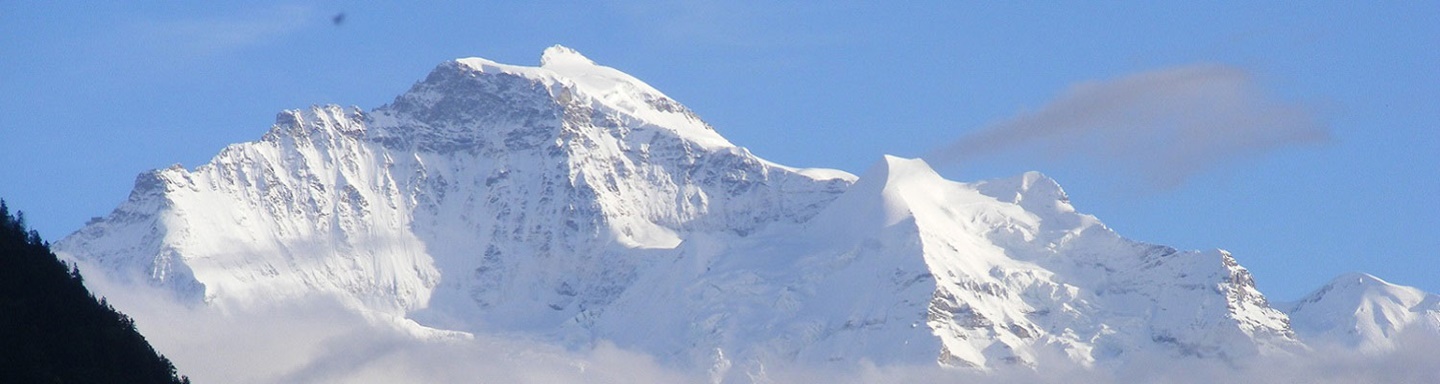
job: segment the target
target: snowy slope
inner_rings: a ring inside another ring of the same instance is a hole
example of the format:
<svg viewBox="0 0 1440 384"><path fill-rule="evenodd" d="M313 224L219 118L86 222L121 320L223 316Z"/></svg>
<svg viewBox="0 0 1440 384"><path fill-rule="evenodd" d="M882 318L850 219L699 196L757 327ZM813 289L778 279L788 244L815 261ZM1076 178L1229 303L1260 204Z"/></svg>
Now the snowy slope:
<svg viewBox="0 0 1440 384"><path fill-rule="evenodd" d="M365 129L359 111L330 107L280 113L275 126L259 141L229 146L207 164L190 171L177 166L140 175L129 199L104 219L93 222L55 245L60 250L108 267L122 279L142 279L173 288L178 296L191 300L271 301L316 290L352 293L346 297L375 308L405 308L423 304L440 277L421 241L404 228L411 219L400 188L387 169L393 159L364 140Z"/></svg>
<svg viewBox="0 0 1440 384"><path fill-rule="evenodd" d="M681 366L711 367L720 377L762 366L768 361L849 364L860 361L984 368L1041 366L1051 358L1103 368L1145 355L1234 361L1301 348L1285 314L1271 307L1242 266L1227 251L1185 251L1123 239L1090 215L1077 213L1056 181L1034 172L1000 180L964 184L943 179L921 160L885 157L859 178L837 170L791 168L766 161L729 142L690 110L632 76L594 63L573 50L557 46L545 51L539 67L514 66L471 57L443 63L390 104L368 111L330 106L283 112L261 140L229 146L207 164L188 170L178 166L142 174L127 202L56 244L56 248L122 281L163 287L184 302L215 307L249 306L320 294L335 297L353 309L409 319L437 329L525 334L577 347L607 340Z"/></svg>
<svg viewBox="0 0 1440 384"><path fill-rule="evenodd" d="M1331 344L1368 353L1383 352L1393 349L1404 331L1417 331L1440 335L1440 295L1425 292L1416 288L1396 285L1364 273L1349 273L1337 277L1329 283L1298 301L1279 305L1292 318L1292 325L1299 336L1308 343Z"/></svg>
<svg viewBox="0 0 1440 384"><path fill-rule="evenodd" d="M1185 252L1123 240L1090 216L1075 213L1058 184L1034 172L1012 179L964 185L942 179L922 161L886 157L816 218L797 226L778 226L749 239L694 247L706 270L695 277L655 285L668 288L693 280L677 302L696 303L687 318L672 323L700 324L700 331L686 328L659 340L694 340L693 335L703 335L707 348L732 349L760 348L759 354L809 362L844 361L908 362L937 361L946 365L988 368L1036 364L1042 356L1060 356L1083 364L1116 363L1135 354L1208 357L1230 360L1296 347L1284 315L1268 306L1244 270L1226 252ZM646 322L642 314L612 320L600 329ZM660 345L644 345L649 350L663 350ZM606 337L624 341L623 333ZM646 291L641 297L667 293Z"/></svg>
<svg viewBox="0 0 1440 384"><path fill-rule="evenodd" d="M333 293L367 308L392 313L406 313L450 327L473 330L481 326L551 328L624 290L654 249L674 248L687 232L749 233L772 222L804 221L845 189L854 177L839 171L795 169L771 164L724 140L687 109L647 85L610 68L597 66L567 48L555 47L545 51L542 68L508 66L473 58L444 63L391 104L367 113L331 106L284 112L260 141L233 145L194 171L175 167L142 175L131 198L114 212L57 244L57 248L132 280L173 287L177 296L224 306L322 292Z"/></svg>

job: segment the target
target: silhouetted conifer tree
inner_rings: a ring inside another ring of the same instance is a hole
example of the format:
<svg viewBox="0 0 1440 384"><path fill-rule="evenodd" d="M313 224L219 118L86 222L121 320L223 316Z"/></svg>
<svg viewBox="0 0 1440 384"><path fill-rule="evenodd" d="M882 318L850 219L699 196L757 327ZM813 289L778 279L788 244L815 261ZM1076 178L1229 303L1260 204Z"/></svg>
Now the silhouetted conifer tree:
<svg viewBox="0 0 1440 384"><path fill-rule="evenodd" d="M61 262L35 230L27 230L23 214L11 215L4 201L0 199L0 383L189 383L188 378L178 375L172 363L154 350L136 330L132 319L114 310L104 299L97 300L85 287L78 267Z"/></svg>

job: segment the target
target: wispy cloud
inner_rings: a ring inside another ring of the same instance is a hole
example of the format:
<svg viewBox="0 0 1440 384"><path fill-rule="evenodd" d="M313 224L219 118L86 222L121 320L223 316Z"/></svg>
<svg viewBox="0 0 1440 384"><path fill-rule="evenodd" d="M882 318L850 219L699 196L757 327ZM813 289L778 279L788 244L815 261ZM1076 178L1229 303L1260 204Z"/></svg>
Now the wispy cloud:
<svg viewBox="0 0 1440 384"><path fill-rule="evenodd" d="M1227 161L1259 155L1287 146L1324 142L1330 138L1328 129L1307 106L1275 99L1262 90L1248 73L1238 68L1220 65L1192 65L1138 73L1112 80L1087 82L1075 85L1043 107L988 126L926 156L935 163L961 164L1001 153L1022 153L1050 161L1084 164L1162 189L1179 186L1191 177Z"/></svg>
<svg viewBox="0 0 1440 384"><path fill-rule="evenodd" d="M299 31L308 26L321 26L327 24L329 18L308 7L286 5L250 10L230 15L157 20L153 19L137 21L131 28L136 43L145 45L154 50L179 56L207 56L265 44Z"/></svg>

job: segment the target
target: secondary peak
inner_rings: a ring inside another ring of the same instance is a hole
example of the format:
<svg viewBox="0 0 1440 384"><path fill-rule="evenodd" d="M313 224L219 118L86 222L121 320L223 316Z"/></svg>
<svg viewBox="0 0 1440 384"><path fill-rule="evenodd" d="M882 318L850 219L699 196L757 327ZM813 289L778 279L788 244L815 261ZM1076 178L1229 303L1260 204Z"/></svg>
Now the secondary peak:
<svg viewBox="0 0 1440 384"><path fill-rule="evenodd" d="M546 49L543 53L541 59L541 67L550 67L560 65L584 65L593 66L595 63L577 51L573 49L557 44Z"/></svg>

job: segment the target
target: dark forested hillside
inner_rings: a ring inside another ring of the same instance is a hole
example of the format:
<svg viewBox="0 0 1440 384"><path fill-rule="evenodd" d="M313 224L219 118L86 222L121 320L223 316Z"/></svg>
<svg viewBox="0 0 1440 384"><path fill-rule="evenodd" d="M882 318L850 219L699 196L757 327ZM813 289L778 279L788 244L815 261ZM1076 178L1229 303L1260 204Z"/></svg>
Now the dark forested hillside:
<svg viewBox="0 0 1440 384"><path fill-rule="evenodd" d="M36 232L27 230L22 214L11 215L4 202L0 200L0 383L188 383L188 379L178 375L171 362L156 352L136 330L133 321L89 293L78 270L60 261Z"/></svg>

